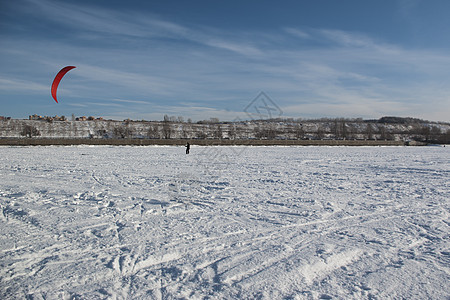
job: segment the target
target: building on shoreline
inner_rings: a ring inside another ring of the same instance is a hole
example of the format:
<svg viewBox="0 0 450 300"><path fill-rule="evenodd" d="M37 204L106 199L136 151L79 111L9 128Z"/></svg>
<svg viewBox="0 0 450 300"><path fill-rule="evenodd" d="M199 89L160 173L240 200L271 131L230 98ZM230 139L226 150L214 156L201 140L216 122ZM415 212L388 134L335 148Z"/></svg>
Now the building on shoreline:
<svg viewBox="0 0 450 300"><path fill-rule="evenodd" d="M52 117L50 116L42 116L35 114L29 116L29 120L40 121L45 121L49 122L58 121L67 121L67 118L64 116L58 116L56 115Z"/></svg>

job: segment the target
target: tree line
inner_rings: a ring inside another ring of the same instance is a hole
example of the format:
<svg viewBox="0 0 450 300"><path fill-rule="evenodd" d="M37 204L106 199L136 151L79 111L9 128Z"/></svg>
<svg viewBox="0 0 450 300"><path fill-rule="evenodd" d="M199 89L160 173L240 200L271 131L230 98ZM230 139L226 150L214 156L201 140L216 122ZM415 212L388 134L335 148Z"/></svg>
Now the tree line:
<svg viewBox="0 0 450 300"><path fill-rule="evenodd" d="M109 121L101 120L89 121L55 122L51 123L25 120L21 123L10 126L10 133L20 128L20 136L31 138L36 137L76 137L91 138L142 139L217 139L244 140L248 139L271 140L300 140L304 139L315 140L408 140L432 143L450 143L450 124L430 122L412 118L384 117L377 120L347 119L342 118L309 120L285 118L228 122L221 122L216 118L195 122L189 119L185 121L183 117L170 117L166 115L162 121L134 121L130 120L118 121ZM8 136L7 132L1 136Z"/></svg>

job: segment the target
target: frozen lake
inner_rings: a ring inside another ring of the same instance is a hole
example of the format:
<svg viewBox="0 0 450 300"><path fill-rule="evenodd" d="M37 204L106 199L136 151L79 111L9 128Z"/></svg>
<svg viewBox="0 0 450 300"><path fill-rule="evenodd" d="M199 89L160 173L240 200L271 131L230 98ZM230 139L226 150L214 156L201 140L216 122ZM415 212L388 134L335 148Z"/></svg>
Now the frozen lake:
<svg viewBox="0 0 450 300"><path fill-rule="evenodd" d="M0 147L0 299L402 299L450 299L450 242L449 237L450 213L450 147L192 147L190 155L184 155L184 147L81 147Z"/></svg>

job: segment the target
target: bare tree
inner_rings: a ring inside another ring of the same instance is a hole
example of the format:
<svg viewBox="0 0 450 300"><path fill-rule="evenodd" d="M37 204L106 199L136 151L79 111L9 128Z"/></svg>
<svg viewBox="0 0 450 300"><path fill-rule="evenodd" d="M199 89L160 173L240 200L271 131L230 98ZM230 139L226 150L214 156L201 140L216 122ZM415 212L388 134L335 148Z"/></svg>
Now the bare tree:
<svg viewBox="0 0 450 300"><path fill-rule="evenodd" d="M348 139L348 130L347 125L344 119L342 122L342 138L344 139Z"/></svg>
<svg viewBox="0 0 450 300"><path fill-rule="evenodd" d="M192 125L188 123L183 123L181 126L181 134L182 138L184 138L185 139L190 137L191 129Z"/></svg>
<svg viewBox="0 0 450 300"><path fill-rule="evenodd" d="M130 125L130 122L128 121L126 122L125 123L125 128L124 130L125 134L125 138L132 138L133 134L134 134L134 130L133 129Z"/></svg>
<svg viewBox="0 0 450 300"><path fill-rule="evenodd" d="M113 136L116 138L125 138L126 134L125 136L125 130L123 126L115 126L113 129Z"/></svg>
<svg viewBox="0 0 450 300"><path fill-rule="evenodd" d="M217 124L214 130L214 138L217 139L222 139L223 137L223 133L222 128L220 124Z"/></svg>
<svg viewBox="0 0 450 300"><path fill-rule="evenodd" d="M164 121L162 131L163 131L163 135L165 139L170 139L172 135L173 130L172 129L171 125L168 121Z"/></svg>
<svg viewBox="0 0 450 300"><path fill-rule="evenodd" d="M366 138L370 140L373 140L374 138L374 131L372 125L373 124L367 124L366 131Z"/></svg>
<svg viewBox="0 0 450 300"><path fill-rule="evenodd" d="M263 124L259 124L254 130L255 137L261 139L275 139L277 132L275 125L275 124L270 123L267 123Z"/></svg>
<svg viewBox="0 0 450 300"><path fill-rule="evenodd" d="M40 136L41 135L39 130L35 127L30 125L25 125L22 130L21 135L24 136L31 138L36 136Z"/></svg>
<svg viewBox="0 0 450 300"><path fill-rule="evenodd" d="M430 129L430 140L434 141L438 141L440 138L441 132L440 128L436 126L432 126Z"/></svg>
<svg viewBox="0 0 450 300"><path fill-rule="evenodd" d="M389 132L388 128L384 125L380 125L382 126L379 126L379 132L381 141L382 140L392 140L394 139L393 135Z"/></svg>
<svg viewBox="0 0 450 300"><path fill-rule="evenodd" d="M152 139L159 139L160 137L160 129L158 124L153 124L155 125L150 125L147 131L147 136Z"/></svg>
<svg viewBox="0 0 450 300"><path fill-rule="evenodd" d="M236 129L236 125L234 124L230 124L228 128L228 137L233 140L236 138L236 133L237 135Z"/></svg>
<svg viewBox="0 0 450 300"><path fill-rule="evenodd" d="M317 138L321 140L323 139L325 135L325 131L322 125L320 123L317 129Z"/></svg>
<svg viewBox="0 0 450 300"><path fill-rule="evenodd" d="M201 131L197 131L196 133L196 137L199 139L205 139L207 138L207 134L203 131L199 130Z"/></svg>
<svg viewBox="0 0 450 300"><path fill-rule="evenodd" d="M297 123L294 128L294 132L296 140L297 139L303 139L305 134L305 133L303 129L303 125L298 123Z"/></svg>
<svg viewBox="0 0 450 300"><path fill-rule="evenodd" d="M198 130L197 125L189 123L190 128L189 126L190 133L189 134L190 138L195 137L197 137L197 132Z"/></svg>

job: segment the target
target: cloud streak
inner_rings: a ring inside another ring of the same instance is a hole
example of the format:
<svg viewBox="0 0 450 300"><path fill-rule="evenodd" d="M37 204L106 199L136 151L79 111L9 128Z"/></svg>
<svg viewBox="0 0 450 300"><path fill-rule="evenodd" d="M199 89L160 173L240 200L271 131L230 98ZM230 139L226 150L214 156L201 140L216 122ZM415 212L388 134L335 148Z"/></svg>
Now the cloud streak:
<svg viewBox="0 0 450 300"><path fill-rule="evenodd" d="M47 86L58 69L66 63L78 66L61 88L71 96L103 106L105 112L109 102L111 109L110 115L119 115L114 109L133 108L128 117L142 118L172 112L194 118L210 113L210 117L222 116L232 120L261 90L267 92L286 113L295 117L308 116L377 117L390 114L416 116L432 119L449 120L440 112L449 107L450 89L444 80L450 76L450 55L432 50L408 49L373 38L367 34L327 28L285 27L275 28L270 31L231 31L203 26L180 24L153 14L133 11L120 11L90 6L83 6L47 0L26 0L29 11L39 16L34 21L47 20L46 27L56 26L54 39L44 32L38 32L37 36L26 40L12 36L3 36L7 49L0 50L3 69L0 73L0 93L35 92L37 96L49 92ZM34 64L33 71L34 79L27 75L30 62ZM428 99L435 99L436 109L427 107ZM9 60L18 62L13 65Z"/></svg>
<svg viewBox="0 0 450 300"><path fill-rule="evenodd" d="M26 0L34 7L38 9L48 18L63 26L77 31L82 30L86 32L95 32L102 36L105 34L114 35L117 39L135 38L156 39L161 38L192 42L206 46L230 51L245 55L255 55L260 53L258 49L250 45L246 45L243 40L237 42L227 39L218 38L214 32L208 33L208 29L197 30L158 18L156 15L152 15L144 14L132 11L122 13L117 11L93 6L81 6L60 2L45 0ZM34 9L30 7L30 12L34 13Z"/></svg>
<svg viewBox="0 0 450 300"><path fill-rule="evenodd" d="M49 90L48 86L31 81L19 79L11 78L4 78L0 77L0 91L9 91L27 93L35 93L35 92L39 93L48 92Z"/></svg>

